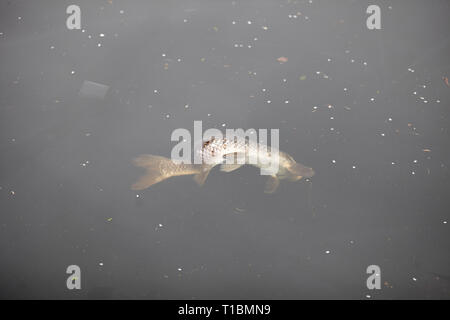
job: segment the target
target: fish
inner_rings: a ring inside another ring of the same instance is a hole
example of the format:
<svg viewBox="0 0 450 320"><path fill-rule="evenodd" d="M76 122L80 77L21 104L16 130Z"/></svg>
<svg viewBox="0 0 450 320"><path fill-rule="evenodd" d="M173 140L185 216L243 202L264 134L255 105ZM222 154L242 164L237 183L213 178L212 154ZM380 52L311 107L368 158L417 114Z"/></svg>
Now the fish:
<svg viewBox="0 0 450 320"><path fill-rule="evenodd" d="M201 147L196 150L197 155L202 160L200 164L194 164L176 161L170 159L162 156L147 154L140 155L133 160L133 165L143 168L147 171L131 187L132 190L144 190L155 184L172 177L188 175L192 175L195 182L200 186L204 184L212 168L219 165L222 172L233 172L246 164L250 164L257 167L268 169L269 163L273 158L274 150L278 151L278 170L270 172L269 176L264 189L264 193L274 193L280 184L280 180L297 181L303 178L311 178L316 173L313 169L295 161L293 157L286 153L260 143L251 144L245 139L236 139L232 140L225 138L217 138L213 137L205 141L202 141ZM235 161L231 162L226 160L233 156L235 160L238 156L246 161ZM256 157L257 161L249 162L250 157ZM258 153L259 150L265 150L265 152Z"/></svg>

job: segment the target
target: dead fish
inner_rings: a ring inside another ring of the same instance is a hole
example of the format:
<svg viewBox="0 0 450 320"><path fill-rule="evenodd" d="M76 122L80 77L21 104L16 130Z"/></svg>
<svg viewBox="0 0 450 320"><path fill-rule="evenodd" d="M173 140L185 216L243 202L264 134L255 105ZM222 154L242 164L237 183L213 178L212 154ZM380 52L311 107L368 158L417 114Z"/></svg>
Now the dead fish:
<svg viewBox="0 0 450 320"><path fill-rule="evenodd" d="M202 164L177 163L168 158L149 154L139 156L133 160L134 166L145 168L147 172L138 179L136 183L132 185L132 190L142 190L171 177L187 175L194 175L194 179L199 186L203 185L211 169L217 165L220 165L220 170L224 172L231 172L239 168L245 164L250 164L260 168L267 168L272 156L271 148L261 144L249 144L247 140L237 140L231 141L225 138L217 139L213 137L202 143L202 147L196 151L202 160ZM296 162L291 156L284 152L278 151L279 156L278 163L278 170L272 174L270 174L264 190L265 193L274 193L279 186L280 180L297 181L303 178L311 178L315 173L313 169ZM228 156L239 157L245 157L246 163L236 162L227 165L226 160ZM259 160L254 163L248 163L248 159L252 156ZM266 152L258 154L258 151L265 147ZM265 157L265 159L261 159L261 154Z"/></svg>

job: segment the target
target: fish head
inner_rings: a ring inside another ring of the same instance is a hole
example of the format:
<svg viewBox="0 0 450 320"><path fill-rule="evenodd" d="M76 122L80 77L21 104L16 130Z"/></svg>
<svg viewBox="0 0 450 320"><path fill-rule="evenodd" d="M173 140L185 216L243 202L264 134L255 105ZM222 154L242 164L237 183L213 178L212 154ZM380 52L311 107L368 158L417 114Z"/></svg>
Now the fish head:
<svg viewBox="0 0 450 320"><path fill-rule="evenodd" d="M310 167L307 167L299 163L295 163L288 168L289 172L293 175L293 179L294 181L299 180L302 178L311 178L315 174L314 170Z"/></svg>
<svg viewBox="0 0 450 320"><path fill-rule="evenodd" d="M303 178L311 178L315 174L314 170L310 167L305 166L300 163L297 163L291 156L287 156L288 160L286 164L286 168L290 175L290 180L295 181L299 180Z"/></svg>

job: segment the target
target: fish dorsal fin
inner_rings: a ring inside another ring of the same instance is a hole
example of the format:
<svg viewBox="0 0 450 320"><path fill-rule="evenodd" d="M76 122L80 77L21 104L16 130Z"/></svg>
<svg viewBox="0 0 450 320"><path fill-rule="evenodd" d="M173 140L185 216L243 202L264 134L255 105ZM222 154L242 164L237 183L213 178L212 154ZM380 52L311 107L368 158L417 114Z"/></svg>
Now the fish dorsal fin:
<svg viewBox="0 0 450 320"><path fill-rule="evenodd" d="M244 164L222 164L220 167L220 171L225 172L231 172L240 168Z"/></svg>
<svg viewBox="0 0 450 320"><path fill-rule="evenodd" d="M279 179L275 176L269 176L269 177L266 183L264 191L266 193L273 193L275 192L279 185Z"/></svg>
<svg viewBox="0 0 450 320"><path fill-rule="evenodd" d="M208 165L203 165L202 168L201 172L200 172L193 177L195 182L200 186L202 186L205 182L206 179L210 172L212 168L212 166Z"/></svg>

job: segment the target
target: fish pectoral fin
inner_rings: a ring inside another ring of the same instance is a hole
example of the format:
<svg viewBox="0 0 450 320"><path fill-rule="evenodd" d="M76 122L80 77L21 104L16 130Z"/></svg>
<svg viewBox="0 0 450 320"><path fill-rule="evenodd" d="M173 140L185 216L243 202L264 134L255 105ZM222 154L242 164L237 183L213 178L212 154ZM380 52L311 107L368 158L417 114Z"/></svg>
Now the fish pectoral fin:
<svg viewBox="0 0 450 320"><path fill-rule="evenodd" d="M220 167L220 171L225 172L231 172L238 169L244 165L242 164L222 164Z"/></svg>
<svg viewBox="0 0 450 320"><path fill-rule="evenodd" d="M203 166L201 171L193 177L195 182L200 186L202 186L204 183L212 168L212 166Z"/></svg>
<svg viewBox="0 0 450 320"><path fill-rule="evenodd" d="M267 181L265 185L264 193L274 193L278 187L280 182L278 178L275 176L270 176Z"/></svg>

